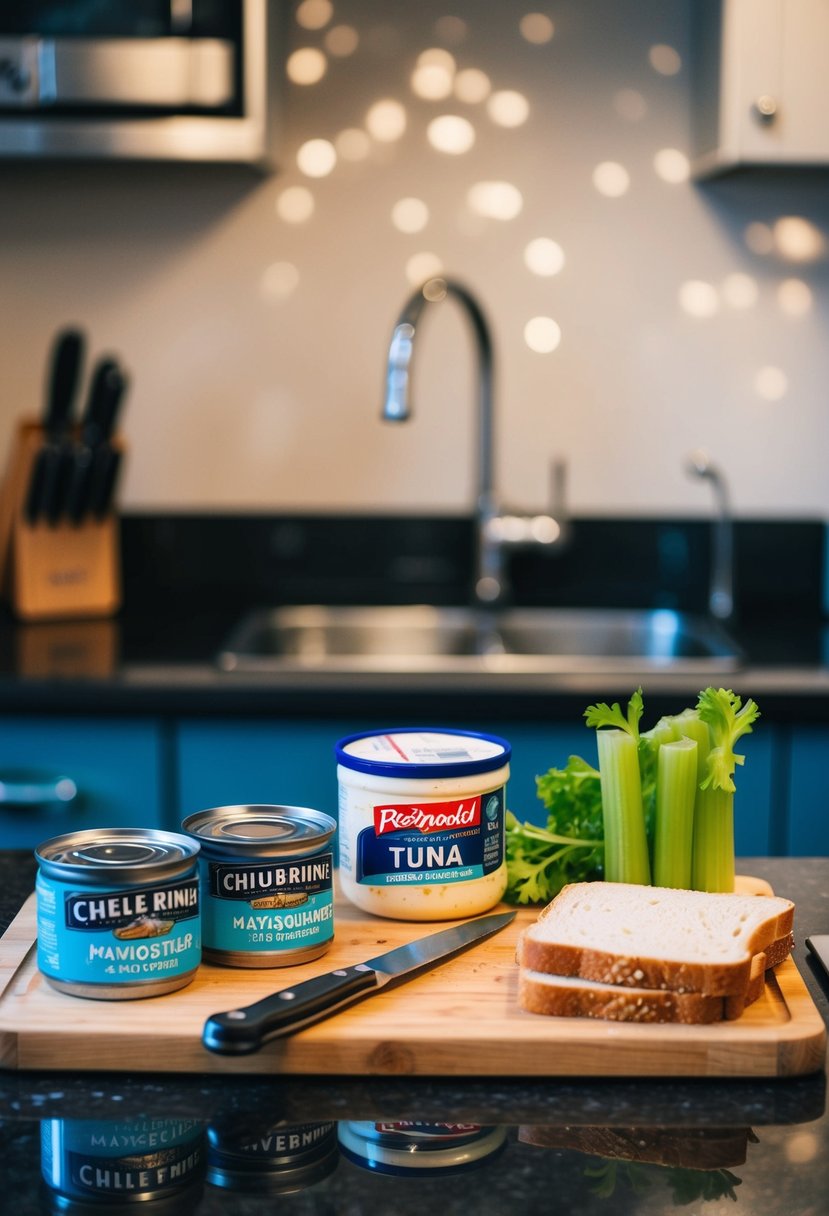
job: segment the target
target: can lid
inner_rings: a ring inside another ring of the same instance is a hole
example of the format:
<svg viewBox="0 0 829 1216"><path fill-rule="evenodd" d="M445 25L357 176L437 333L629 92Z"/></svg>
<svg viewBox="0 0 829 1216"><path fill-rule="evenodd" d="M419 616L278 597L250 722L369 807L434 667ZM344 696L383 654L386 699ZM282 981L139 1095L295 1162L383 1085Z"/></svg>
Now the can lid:
<svg viewBox="0 0 829 1216"><path fill-rule="evenodd" d="M345 737L336 744L335 751L338 763L346 768L379 776L417 778L438 778L471 775L493 771L508 763L511 755L511 745L499 736L469 731L423 727L406 727L378 733L363 733Z"/></svg>
<svg viewBox="0 0 829 1216"><path fill-rule="evenodd" d="M212 808L190 815L182 824L183 830L199 840L208 851L219 849L224 853L248 856L274 856L321 847L334 833L337 825L331 816L312 808L281 805L258 804L254 805L236 805Z"/></svg>
<svg viewBox="0 0 829 1216"><path fill-rule="evenodd" d="M107 829L88 829L64 834L46 841L35 849L35 855L46 872L58 878L97 882L118 882L141 881L149 876L160 877L190 862L200 852L198 843L182 835L153 829L135 828L111 828Z"/></svg>

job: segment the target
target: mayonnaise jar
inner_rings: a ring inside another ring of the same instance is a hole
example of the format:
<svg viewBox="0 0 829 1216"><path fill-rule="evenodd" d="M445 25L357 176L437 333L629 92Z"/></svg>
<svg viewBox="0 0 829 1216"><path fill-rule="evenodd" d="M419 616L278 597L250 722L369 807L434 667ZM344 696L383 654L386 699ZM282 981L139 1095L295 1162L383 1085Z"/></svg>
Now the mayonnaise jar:
<svg viewBox="0 0 829 1216"><path fill-rule="evenodd" d="M339 797L339 870L342 893L355 905L372 914L400 920L435 921L471 916L490 909L504 896L507 880L504 838L505 803L511 746L502 738L481 733L437 728L404 728L349 736L336 744Z"/></svg>

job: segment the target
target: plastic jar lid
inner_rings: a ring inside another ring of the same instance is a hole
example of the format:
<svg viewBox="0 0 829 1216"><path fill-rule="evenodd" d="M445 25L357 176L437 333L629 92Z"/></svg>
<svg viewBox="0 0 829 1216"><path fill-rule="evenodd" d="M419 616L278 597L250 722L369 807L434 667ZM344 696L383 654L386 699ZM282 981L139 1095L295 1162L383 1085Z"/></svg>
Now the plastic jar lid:
<svg viewBox="0 0 829 1216"><path fill-rule="evenodd" d="M462 777L498 770L510 761L511 745L501 737L477 732L427 727L404 727L382 732L368 732L345 737L336 744L335 752L338 763L344 768L377 776L416 778Z"/></svg>
<svg viewBox="0 0 829 1216"><path fill-rule="evenodd" d="M479 1167L503 1148L506 1142L506 1128L502 1126L482 1126L470 1131L453 1130L450 1124L420 1124L417 1131L395 1130L394 1126L357 1122L340 1122L338 1130L340 1146L344 1156L356 1164L376 1173L410 1177L419 1175L456 1173Z"/></svg>

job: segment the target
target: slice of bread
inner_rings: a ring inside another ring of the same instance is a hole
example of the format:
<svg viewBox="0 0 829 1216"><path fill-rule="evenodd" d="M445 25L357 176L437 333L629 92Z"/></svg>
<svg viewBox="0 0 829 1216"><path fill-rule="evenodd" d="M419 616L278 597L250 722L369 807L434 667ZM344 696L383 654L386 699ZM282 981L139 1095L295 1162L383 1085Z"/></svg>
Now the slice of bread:
<svg viewBox="0 0 829 1216"><path fill-rule="evenodd" d="M749 1142L758 1142L750 1128L692 1128L524 1125L519 1127L517 1135L519 1142L540 1147L575 1150L593 1156L699 1170L732 1169L745 1163Z"/></svg>
<svg viewBox="0 0 829 1216"><path fill-rule="evenodd" d="M571 977L598 984L715 997L735 997L745 1001L751 976L753 958L782 939L791 938L795 904L777 896L703 892L620 883L586 882L566 886L519 938L517 958L521 968L528 972Z"/></svg>
<svg viewBox="0 0 829 1216"><path fill-rule="evenodd" d="M766 971L784 960L790 952L792 941L790 934L771 944L768 950L752 957L748 984L744 994L725 996L708 996L695 992L606 984L571 976L563 976L534 971L521 967L519 973L519 1004L525 1011L553 1016L598 1018L614 1021L652 1023L706 1024L740 1017L748 1005L760 998L764 988Z"/></svg>

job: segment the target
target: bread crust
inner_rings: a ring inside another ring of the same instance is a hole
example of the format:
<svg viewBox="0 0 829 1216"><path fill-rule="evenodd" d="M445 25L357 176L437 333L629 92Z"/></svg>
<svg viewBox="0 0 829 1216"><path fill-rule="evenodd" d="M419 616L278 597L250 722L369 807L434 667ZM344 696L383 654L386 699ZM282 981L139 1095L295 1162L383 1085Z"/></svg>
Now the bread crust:
<svg viewBox="0 0 829 1216"><path fill-rule="evenodd" d="M648 957L642 954L607 951L591 946L579 946L544 937L548 927L548 919L554 912L556 899L546 906L535 923L523 931L518 942L517 959L520 966L528 970L581 978L599 983L684 993L695 993L710 997L744 996L751 976L752 958L793 932L794 903L774 897L760 895L753 898L775 900L767 919L757 927L747 943L745 957L731 962L706 962ZM571 889L565 886L561 894Z"/></svg>
<svg viewBox="0 0 829 1216"><path fill-rule="evenodd" d="M704 996L697 992L680 992L658 989L627 988L612 984L563 986L559 987L546 982L548 976L522 968L519 973L519 1005L530 1013L561 1017L584 1017L630 1023L709 1024L724 1020L726 1003L723 997Z"/></svg>
<svg viewBox="0 0 829 1216"><path fill-rule="evenodd" d="M701 1170L718 1169L732 1169L745 1163L749 1139L757 1140L749 1128L690 1128L571 1126L524 1125L518 1129L518 1141L539 1147L571 1149L590 1155Z"/></svg>

